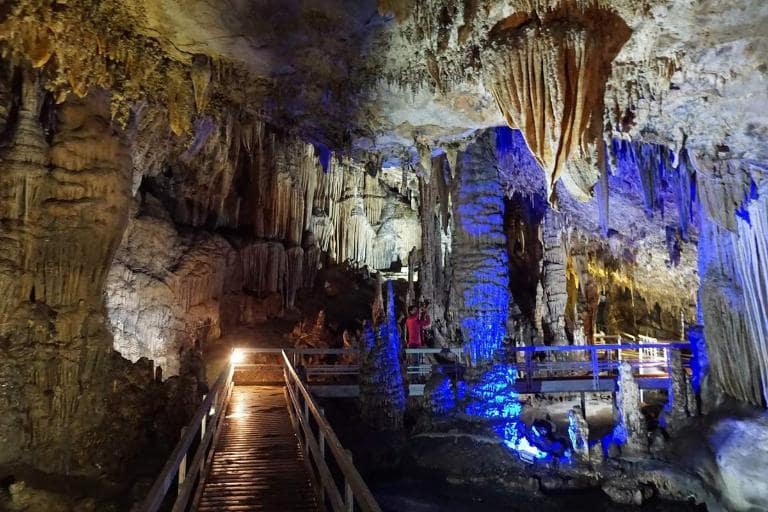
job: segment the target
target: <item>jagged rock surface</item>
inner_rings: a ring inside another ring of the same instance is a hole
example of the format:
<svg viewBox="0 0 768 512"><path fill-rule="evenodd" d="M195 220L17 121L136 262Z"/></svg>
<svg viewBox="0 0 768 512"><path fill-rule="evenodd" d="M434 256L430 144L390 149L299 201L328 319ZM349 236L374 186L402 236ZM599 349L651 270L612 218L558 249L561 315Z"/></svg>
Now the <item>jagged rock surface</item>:
<svg viewBox="0 0 768 512"><path fill-rule="evenodd" d="M509 293L508 259L503 222L504 213L503 194L494 165L495 157L493 132L487 132L458 155L456 171L458 182L452 189L452 203L454 207L454 234L452 238L451 260L452 276L449 309L454 313L453 324L459 329L473 363L489 362L501 347L506 335L507 313L511 299Z"/></svg>
<svg viewBox="0 0 768 512"><path fill-rule="evenodd" d="M159 438L164 421L157 410L175 414L174 423L187 416L184 405L197 401L197 383L194 379L169 407L166 402L172 387L155 385L152 369L145 361L133 367L111 350L112 336L107 327L102 292L107 272L127 219L129 203L129 158L124 138L110 126L107 96L97 92L83 99L70 99L55 109L56 123L51 139L46 139L38 119L40 91L31 74L25 74L19 125L10 147L4 151L0 173L4 193L0 206L3 239L0 263L0 290L4 291L0 309L0 379L4 414L0 422L0 465L23 464L45 471L91 475L120 474L138 452L150 444L143 422L156 418ZM179 424L172 426L174 439Z"/></svg>
<svg viewBox="0 0 768 512"><path fill-rule="evenodd" d="M379 281L372 309L372 321L366 323L361 341L362 365L360 380L360 390L361 412L364 421L375 428L382 430L398 430L402 428L406 397L400 361L401 343L395 315L395 299L391 280L387 284L386 306L382 297L381 281Z"/></svg>

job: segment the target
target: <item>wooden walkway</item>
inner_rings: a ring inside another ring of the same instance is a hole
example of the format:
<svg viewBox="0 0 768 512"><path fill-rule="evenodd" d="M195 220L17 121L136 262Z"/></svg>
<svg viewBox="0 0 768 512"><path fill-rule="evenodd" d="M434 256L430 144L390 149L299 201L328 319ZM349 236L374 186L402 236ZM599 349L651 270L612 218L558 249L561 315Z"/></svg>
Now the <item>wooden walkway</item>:
<svg viewBox="0 0 768 512"><path fill-rule="evenodd" d="M310 483L310 474L290 418L283 386L234 386L227 413L197 509L201 512L226 511L321 511L316 495Z"/></svg>

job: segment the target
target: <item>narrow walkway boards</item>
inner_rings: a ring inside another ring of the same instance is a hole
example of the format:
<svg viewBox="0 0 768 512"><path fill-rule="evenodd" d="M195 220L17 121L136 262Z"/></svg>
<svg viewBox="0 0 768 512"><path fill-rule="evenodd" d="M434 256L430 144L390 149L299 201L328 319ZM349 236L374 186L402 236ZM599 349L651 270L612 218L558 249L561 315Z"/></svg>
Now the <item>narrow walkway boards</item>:
<svg viewBox="0 0 768 512"><path fill-rule="evenodd" d="M198 508L199 512L218 511L311 511L321 511L310 483L309 473L290 420L283 386L234 386L229 407Z"/></svg>

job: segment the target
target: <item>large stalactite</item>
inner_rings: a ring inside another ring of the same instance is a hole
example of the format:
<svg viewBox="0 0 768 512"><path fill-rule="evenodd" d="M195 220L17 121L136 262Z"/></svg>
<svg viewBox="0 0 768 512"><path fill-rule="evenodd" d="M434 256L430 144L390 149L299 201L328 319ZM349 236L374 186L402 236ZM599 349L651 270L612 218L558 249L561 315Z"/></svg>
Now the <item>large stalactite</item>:
<svg viewBox="0 0 768 512"><path fill-rule="evenodd" d="M591 9L584 10L565 3L560 8L530 15L522 13L499 22L491 34L489 47L483 56L485 80L509 126L521 129L531 150L545 171L548 196L551 202L556 202L554 183L561 179L571 194L582 199L591 197L591 188L598 178L599 154L602 150L603 116L603 96L611 62L630 32L620 19L608 12Z"/></svg>

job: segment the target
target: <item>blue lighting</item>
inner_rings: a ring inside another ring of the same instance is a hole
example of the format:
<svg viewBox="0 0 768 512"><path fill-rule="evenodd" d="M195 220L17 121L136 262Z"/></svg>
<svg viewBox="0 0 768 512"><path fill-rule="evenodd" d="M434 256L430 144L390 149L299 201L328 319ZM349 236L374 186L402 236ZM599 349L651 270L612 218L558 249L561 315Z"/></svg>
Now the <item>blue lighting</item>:
<svg viewBox="0 0 768 512"><path fill-rule="evenodd" d="M460 230L470 237L479 237L478 243L483 257L475 266L467 287L462 291L464 307L474 312L460 322L469 355L473 364L491 361L501 347L506 334L506 325L509 302L509 268L504 227L504 194L496 168L487 163L495 156L483 153L486 146L478 143L463 153L463 170L458 189L457 218Z"/></svg>
<svg viewBox="0 0 768 512"><path fill-rule="evenodd" d="M321 165L324 172L327 173L329 169L331 156L331 152L325 145L318 143L314 144L315 152L316 156L318 156Z"/></svg>
<svg viewBox="0 0 768 512"><path fill-rule="evenodd" d="M373 352L376 370L371 375L377 385L382 389L388 390L389 405L401 412L405 410L406 400L400 363L401 344L395 311L395 295L393 289L392 281L387 281L387 287L386 320L374 328L371 322L365 322L363 340L366 358L370 357Z"/></svg>
<svg viewBox="0 0 768 512"><path fill-rule="evenodd" d="M700 393L702 381L709 369L709 364L703 327L694 327L687 330L687 335L691 346L692 356L690 365L692 373L691 382L693 388L696 393Z"/></svg>
<svg viewBox="0 0 768 512"><path fill-rule="evenodd" d="M470 415L485 418L491 421L494 431L501 439L504 446L514 452L523 460L529 463L551 459L551 455L535 446L527 437L525 426L520 420L522 408L514 388L516 377L516 371L513 367L503 364L496 364L483 374L479 382L469 387L466 413Z"/></svg>
<svg viewBox="0 0 768 512"><path fill-rule="evenodd" d="M742 202L735 211L736 216L744 220L747 224L751 226L751 221L749 212L748 207L750 203L758 199L759 199L759 195L757 185L754 180L750 179L750 189L748 193Z"/></svg>
<svg viewBox="0 0 768 512"><path fill-rule="evenodd" d="M438 414L444 414L450 412L455 411L457 406L457 397L451 379L445 376L432 390L430 396L430 400L433 405L433 413ZM438 367L437 372L444 373L442 368ZM464 384L463 380L458 382Z"/></svg>

